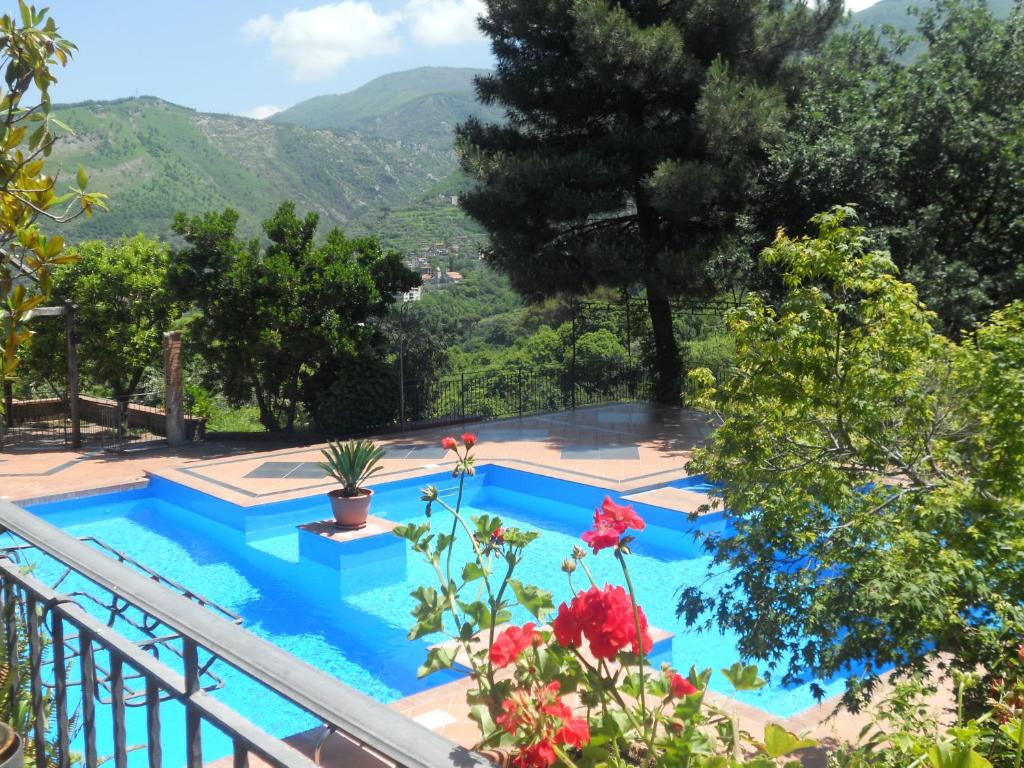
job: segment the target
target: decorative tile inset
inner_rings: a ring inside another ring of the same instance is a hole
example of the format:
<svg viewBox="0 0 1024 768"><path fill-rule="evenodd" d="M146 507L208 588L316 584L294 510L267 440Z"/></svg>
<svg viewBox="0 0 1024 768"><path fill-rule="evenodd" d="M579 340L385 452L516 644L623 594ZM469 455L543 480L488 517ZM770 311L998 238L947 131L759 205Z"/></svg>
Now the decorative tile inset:
<svg viewBox="0 0 1024 768"><path fill-rule="evenodd" d="M387 457L396 459L407 460L423 461L432 460L440 460L445 456L446 452L439 444L403 444L386 447Z"/></svg>
<svg viewBox="0 0 1024 768"><path fill-rule="evenodd" d="M261 464L244 476L248 478L279 479L283 479L296 469L301 466L302 462L281 462L269 461Z"/></svg>
<svg viewBox="0 0 1024 768"><path fill-rule="evenodd" d="M562 460L639 460L639 448L634 445L630 446L602 445L571 445L562 449L561 456Z"/></svg>
<svg viewBox="0 0 1024 768"><path fill-rule="evenodd" d="M244 476L248 478L273 479L319 479L325 477L326 473L317 462L279 462L269 461L261 464Z"/></svg>
<svg viewBox="0 0 1024 768"><path fill-rule="evenodd" d="M318 479L328 477L327 472L315 462L304 462L292 472L287 475L288 479L296 478L299 479Z"/></svg>

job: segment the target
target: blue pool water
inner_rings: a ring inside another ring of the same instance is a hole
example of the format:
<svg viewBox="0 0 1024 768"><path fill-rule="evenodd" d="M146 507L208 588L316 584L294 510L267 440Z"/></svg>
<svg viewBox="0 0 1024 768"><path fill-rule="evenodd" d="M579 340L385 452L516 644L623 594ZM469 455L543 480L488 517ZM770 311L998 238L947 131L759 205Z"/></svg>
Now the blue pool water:
<svg viewBox="0 0 1024 768"><path fill-rule="evenodd" d="M330 517L325 495L242 508L156 477L146 489L34 506L32 511L75 536L92 536L242 616L246 628L385 704L459 676L455 671L417 680L415 672L435 638L407 641L413 588L434 584L433 570L396 537L381 537L347 552L340 562L338 546L296 530L297 524ZM731 688L717 670L738 660L734 636L690 631L674 616L679 588L695 584L714 591L721 584L705 580L708 559L692 536L696 529L718 529L724 524L720 515L710 515L693 524L677 512L636 504L649 525L634 544L630 570L650 624L677 633L664 658L679 669L712 667L711 688L731 695ZM467 482L464 503L470 513L500 514L506 525L542 531L517 576L554 592L556 605L572 596L560 566L591 522L594 509L609 491L500 467L484 466ZM226 683L215 695L271 733L282 737L316 725L309 717L264 692L250 679L220 662L213 669ZM453 502L457 483L448 474L376 485L372 514L397 521L423 521L424 507L418 489L436 483L445 499ZM780 717L790 716L816 703L807 685L785 688L774 684L756 692L737 694L737 698ZM184 722L175 705L164 704L164 757L168 764L183 763ZM621 571L609 551L586 559L598 582L622 583ZM228 741L212 730L204 735L205 760L231 753ZM64 571L56 563L40 562L36 575L50 581ZM129 735L144 723L141 707L129 712ZM841 679L824 685L828 695L842 691ZM450 520L440 511L431 519L443 529ZM681 481L698 491L708 488L697 479ZM84 586L69 579L60 585L63 591ZM144 750L129 757L145 762ZM513 619L524 622L529 617L521 611ZM101 755L113 745L100 742Z"/></svg>

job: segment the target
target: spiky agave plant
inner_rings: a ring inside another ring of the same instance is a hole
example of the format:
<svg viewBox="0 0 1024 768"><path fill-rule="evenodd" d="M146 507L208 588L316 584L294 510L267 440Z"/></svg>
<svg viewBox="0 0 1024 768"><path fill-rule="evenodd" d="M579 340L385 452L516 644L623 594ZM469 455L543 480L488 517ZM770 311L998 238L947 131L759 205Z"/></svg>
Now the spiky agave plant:
<svg viewBox="0 0 1024 768"><path fill-rule="evenodd" d="M329 443L327 448L321 451L326 460L320 463L321 467L342 485L342 496L349 498L358 495L360 488L370 477L381 469L380 463L385 454L385 450L369 440L363 439L349 441L344 443L338 442Z"/></svg>

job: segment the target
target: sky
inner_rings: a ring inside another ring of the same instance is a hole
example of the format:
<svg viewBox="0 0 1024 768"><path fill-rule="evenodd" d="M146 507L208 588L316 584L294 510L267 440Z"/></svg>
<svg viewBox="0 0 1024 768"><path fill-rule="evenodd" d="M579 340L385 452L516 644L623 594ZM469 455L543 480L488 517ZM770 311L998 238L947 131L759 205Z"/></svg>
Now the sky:
<svg viewBox="0 0 1024 768"><path fill-rule="evenodd" d="M421 66L491 67L493 61L488 45L476 28L475 19L483 11L483 0L345 0L328 3L298 0L177 0L171 3L148 0L103 0L96 4L78 0L51 0L48 4L62 34L80 49L67 69L58 74L59 83L52 92L55 103L149 95L203 111L238 114L261 118L313 96L350 91L380 75ZM846 0L852 11L871 5L876 0Z"/></svg>

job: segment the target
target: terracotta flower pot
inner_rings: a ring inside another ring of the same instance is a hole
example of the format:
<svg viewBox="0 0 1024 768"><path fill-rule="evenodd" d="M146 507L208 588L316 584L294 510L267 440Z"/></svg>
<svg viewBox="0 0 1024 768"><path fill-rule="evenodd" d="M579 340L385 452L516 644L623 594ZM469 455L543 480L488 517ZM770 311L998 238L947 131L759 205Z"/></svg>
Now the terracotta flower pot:
<svg viewBox="0 0 1024 768"><path fill-rule="evenodd" d="M24 762L20 736L9 726L5 723L0 722L0 768L22 768Z"/></svg>
<svg viewBox="0 0 1024 768"><path fill-rule="evenodd" d="M372 489L357 489L358 495L351 497L344 497L341 488L328 493L334 517L337 525L343 528L358 528L366 525L370 503L373 493Z"/></svg>

